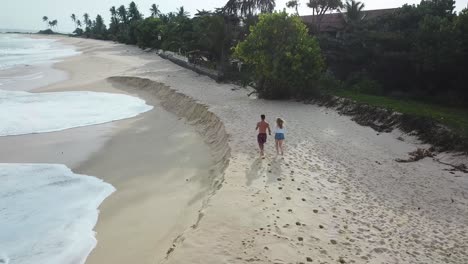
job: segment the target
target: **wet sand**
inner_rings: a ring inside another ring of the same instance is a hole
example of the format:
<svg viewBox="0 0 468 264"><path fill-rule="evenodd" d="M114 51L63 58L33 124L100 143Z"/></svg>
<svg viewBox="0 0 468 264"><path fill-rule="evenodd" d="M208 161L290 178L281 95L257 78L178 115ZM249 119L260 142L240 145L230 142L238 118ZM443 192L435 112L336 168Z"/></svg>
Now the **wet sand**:
<svg viewBox="0 0 468 264"><path fill-rule="evenodd" d="M124 93L142 97L149 104L155 108L134 118L98 125L69 129L57 132L0 137L0 161L11 163L54 163L65 164L76 173L96 176L113 185L117 190L102 203L96 228L98 243L86 263L154 263L158 256L163 256L179 233L189 227L198 220L198 212L209 187L203 179L211 173L213 162L210 149L191 125L160 107L158 99L141 93L121 90L106 80L107 77L137 65L139 61L112 60L85 50L83 54L65 59L61 62L54 65L53 71L71 77L63 82L52 75L49 81L54 83L34 90L34 92L43 92L86 90L102 92ZM26 87L42 86L45 82L39 83L21 83Z"/></svg>

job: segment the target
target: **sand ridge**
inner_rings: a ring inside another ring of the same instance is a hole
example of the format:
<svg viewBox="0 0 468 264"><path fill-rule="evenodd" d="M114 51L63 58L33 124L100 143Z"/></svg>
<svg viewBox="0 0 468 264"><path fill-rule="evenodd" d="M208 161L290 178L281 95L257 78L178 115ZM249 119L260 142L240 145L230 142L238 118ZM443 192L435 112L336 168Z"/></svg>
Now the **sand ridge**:
<svg viewBox="0 0 468 264"><path fill-rule="evenodd" d="M136 66L105 74L112 76L138 77L132 85L141 85L145 79L161 83L207 107L222 122L229 137L224 138L230 146L230 160L224 172L224 182L203 209L203 217L193 229L181 230L174 245L166 250L166 255L157 257L163 263L310 263L468 263L468 179L465 174L450 171L450 167L427 158L415 163L397 163L394 159L404 157L422 145L416 140L397 131L390 133L378 133L370 128L361 126L329 109L295 102L266 101L247 97L247 91L235 85L217 83L208 78L189 71L160 58L156 54L141 52L137 48L106 42L64 39L64 42L82 46L85 52L92 50L97 56L118 61L139 62ZM255 138L255 123L263 112L271 123L277 115L286 119L286 149L284 158L275 157L271 137L267 144L267 159L259 159ZM180 105L168 99L168 104ZM183 109L190 114L190 108ZM214 134L207 134L208 140ZM402 136L406 141L397 140Z"/></svg>

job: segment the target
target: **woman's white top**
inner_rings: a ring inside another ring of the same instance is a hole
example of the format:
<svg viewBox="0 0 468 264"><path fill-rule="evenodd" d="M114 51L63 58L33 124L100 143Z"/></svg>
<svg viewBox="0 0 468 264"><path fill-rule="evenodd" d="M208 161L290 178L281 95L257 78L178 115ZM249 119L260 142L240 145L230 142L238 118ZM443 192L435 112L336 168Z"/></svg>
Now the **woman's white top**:
<svg viewBox="0 0 468 264"><path fill-rule="evenodd" d="M283 128L276 127L275 129L275 133L278 133L285 134L285 129Z"/></svg>

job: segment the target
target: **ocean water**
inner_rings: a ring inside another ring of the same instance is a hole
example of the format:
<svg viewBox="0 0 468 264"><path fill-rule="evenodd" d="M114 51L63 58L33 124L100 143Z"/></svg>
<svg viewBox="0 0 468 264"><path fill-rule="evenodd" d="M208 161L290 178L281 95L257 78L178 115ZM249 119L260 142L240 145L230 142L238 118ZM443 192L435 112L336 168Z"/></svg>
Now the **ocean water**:
<svg viewBox="0 0 468 264"><path fill-rule="evenodd" d="M0 264L82 264L96 244L93 228L98 218L98 208L102 201L114 191L114 187L95 177L75 174L63 164L7 164L0 161ZM10 35L0 34L0 136L7 136L56 131L78 127L103 123L136 116L153 108L138 98L121 94L100 93L83 91L75 92L35 93L15 90L15 84L22 82L25 86L34 85L48 78L48 66L64 57L78 54L73 48L62 46L52 40L31 39L21 35Z"/></svg>
<svg viewBox="0 0 468 264"><path fill-rule="evenodd" d="M0 263L21 264L37 264L41 263L54 264L82 264L96 244L93 229L97 221L98 215L97 209L101 202L115 190L112 186L94 177L75 174L64 165L48 164L0 164Z"/></svg>
<svg viewBox="0 0 468 264"><path fill-rule="evenodd" d="M36 39L28 38L27 35L9 34L0 34L0 70L8 69L16 66L29 65L33 65L56 62L57 60L61 58L75 55L80 53L71 47L65 46L52 39Z"/></svg>
<svg viewBox="0 0 468 264"><path fill-rule="evenodd" d="M34 93L19 91L6 91L0 90L0 136L6 136L57 131L71 128L99 124L132 117L136 116L141 113L151 110L153 107L146 104L144 100L131 96L120 94L90 92L86 91L68 92Z"/></svg>
<svg viewBox="0 0 468 264"><path fill-rule="evenodd" d="M58 61L62 58L79 54L73 47L64 45L52 39L33 39L24 34L0 34L0 89L9 90L18 90L16 89L26 90L50 84L56 81L64 80L66 77L66 73L50 68L51 64Z"/></svg>

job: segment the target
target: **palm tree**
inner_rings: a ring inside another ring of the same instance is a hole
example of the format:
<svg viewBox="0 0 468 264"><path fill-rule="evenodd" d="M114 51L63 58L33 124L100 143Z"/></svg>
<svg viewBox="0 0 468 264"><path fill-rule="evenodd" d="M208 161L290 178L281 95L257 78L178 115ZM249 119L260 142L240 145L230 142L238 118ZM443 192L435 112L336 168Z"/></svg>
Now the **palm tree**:
<svg viewBox="0 0 468 264"><path fill-rule="evenodd" d="M239 0L240 2L239 7L241 15L248 16L252 16L256 7L256 0Z"/></svg>
<svg viewBox="0 0 468 264"><path fill-rule="evenodd" d="M128 17L130 21L130 22L137 21L143 18L142 14L140 13L136 4L132 1L129 5L128 12Z"/></svg>
<svg viewBox="0 0 468 264"><path fill-rule="evenodd" d="M80 20L78 19L76 22L77 28L81 28L82 24Z"/></svg>
<svg viewBox="0 0 468 264"><path fill-rule="evenodd" d="M239 7L240 2L237 0L228 0L228 1L222 9L223 13L230 14L234 15L238 13L239 9L240 5Z"/></svg>
<svg viewBox="0 0 468 264"><path fill-rule="evenodd" d="M365 7L364 3L362 3L358 1L352 0L347 0L345 4L343 9L345 10L345 14L342 13L344 19L347 25L355 25L357 24L364 19L364 16L362 11Z"/></svg>
<svg viewBox="0 0 468 264"><path fill-rule="evenodd" d="M178 11L177 13L177 17L188 17L189 15L189 13L185 11L184 7L182 6L176 10Z"/></svg>
<svg viewBox="0 0 468 264"><path fill-rule="evenodd" d="M89 14L87 13L86 12L83 16L84 20L84 24L86 27L90 27L91 22L89 18Z"/></svg>
<svg viewBox="0 0 468 264"><path fill-rule="evenodd" d="M47 16L43 16L42 20L44 21L42 22L45 22L48 28L50 26L48 22L49 18Z"/></svg>
<svg viewBox="0 0 468 264"><path fill-rule="evenodd" d="M49 21L48 24L49 27L52 28L56 27L58 23L58 21L56 20L52 20L54 21Z"/></svg>
<svg viewBox="0 0 468 264"><path fill-rule="evenodd" d="M159 6L155 4L152 4L151 9L150 7L151 16L155 18L159 16L160 13Z"/></svg>
<svg viewBox="0 0 468 264"><path fill-rule="evenodd" d="M275 0L256 0L256 1L255 5L257 9L259 9L261 13L272 13L276 5Z"/></svg>
<svg viewBox="0 0 468 264"><path fill-rule="evenodd" d="M290 1L286 3L286 6L289 8L295 8L296 14L297 15L299 15L298 8L299 5L298 0L290 0Z"/></svg>
<svg viewBox="0 0 468 264"><path fill-rule="evenodd" d="M110 11L111 15L111 24L117 25L118 23L117 15L117 11L115 7L116 6L112 6L109 11Z"/></svg>
<svg viewBox="0 0 468 264"><path fill-rule="evenodd" d="M77 24L76 20L77 22L75 14L72 14L71 17L72 20L75 24L76 29L78 27Z"/></svg>
<svg viewBox="0 0 468 264"><path fill-rule="evenodd" d="M347 0L345 4L343 9L345 13L340 12L346 25L346 29L353 32L354 28L358 27L362 20L364 20L364 15L362 11L364 8L364 3L358 2L360 1L351 0Z"/></svg>
<svg viewBox="0 0 468 264"><path fill-rule="evenodd" d="M118 8L117 13L119 17L121 22L125 24L127 24L127 11L124 5L122 5Z"/></svg>
<svg viewBox="0 0 468 264"><path fill-rule="evenodd" d="M117 11L115 7L116 6L112 6L109 10L111 14L112 17L115 17L117 15Z"/></svg>
<svg viewBox="0 0 468 264"><path fill-rule="evenodd" d="M229 0L223 8L223 12L229 14L239 14L242 16L252 17L258 10L262 13L270 13L274 11L275 5L275 0Z"/></svg>

